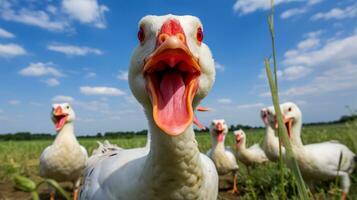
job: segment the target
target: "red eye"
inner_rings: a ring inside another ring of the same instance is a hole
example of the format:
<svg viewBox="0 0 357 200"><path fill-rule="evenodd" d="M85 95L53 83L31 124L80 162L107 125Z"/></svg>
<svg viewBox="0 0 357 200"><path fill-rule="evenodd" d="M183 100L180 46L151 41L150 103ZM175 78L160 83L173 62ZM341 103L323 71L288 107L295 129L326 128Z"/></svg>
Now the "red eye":
<svg viewBox="0 0 357 200"><path fill-rule="evenodd" d="M140 28L137 35L138 39L141 43L144 41L145 37L144 31L142 27L140 27Z"/></svg>
<svg viewBox="0 0 357 200"><path fill-rule="evenodd" d="M201 27L200 26L197 30L197 32L196 37L199 42L202 42L203 38L203 32Z"/></svg>

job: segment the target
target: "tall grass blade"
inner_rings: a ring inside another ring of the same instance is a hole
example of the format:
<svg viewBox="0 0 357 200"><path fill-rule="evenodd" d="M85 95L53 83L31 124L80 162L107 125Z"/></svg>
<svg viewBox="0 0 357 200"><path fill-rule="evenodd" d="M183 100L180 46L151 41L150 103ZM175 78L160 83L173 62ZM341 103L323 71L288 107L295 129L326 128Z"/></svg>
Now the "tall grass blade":
<svg viewBox="0 0 357 200"><path fill-rule="evenodd" d="M286 150L286 155L285 153L286 160L291 169L294 176L295 176L296 182L298 189L299 198L302 199L309 199L308 193L306 189L305 183L303 179L297 162L293 153L291 144L288 137L287 131L283 122L283 118L281 113L278 94L273 80L271 71L270 67L270 63L268 59L265 59L265 65L266 71L268 78L272 96L272 98L277 119L278 124L278 128Z"/></svg>

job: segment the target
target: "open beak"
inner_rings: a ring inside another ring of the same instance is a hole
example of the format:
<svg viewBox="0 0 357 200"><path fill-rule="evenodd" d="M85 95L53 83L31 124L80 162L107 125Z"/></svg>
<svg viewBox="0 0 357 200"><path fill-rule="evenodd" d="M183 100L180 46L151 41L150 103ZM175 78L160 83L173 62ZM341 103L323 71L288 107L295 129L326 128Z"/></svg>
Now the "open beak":
<svg viewBox="0 0 357 200"><path fill-rule="evenodd" d="M179 135L184 132L189 125L193 123L194 117L192 103L198 88L199 77L201 73L201 70L198 59L194 57L185 43L174 35L169 37L163 42L156 49L145 61L143 69L143 74L146 80L146 86L151 100L154 120L157 126L167 134L172 136Z"/></svg>
<svg viewBox="0 0 357 200"><path fill-rule="evenodd" d="M224 130L223 125L221 123L217 123L219 124L216 124L215 129L215 131L217 135L217 140L218 142L222 142L224 138L224 132L223 134Z"/></svg>
<svg viewBox="0 0 357 200"><path fill-rule="evenodd" d="M283 121L287 129L288 134L289 138L291 138L292 132L293 118L290 117L290 118L283 116Z"/></svg>
<svg viewBox="0 0 357 200"><path fill-rule="evenodd" d="M242 139L240 135L236 135L235 140L236 138L236 147L238 148L240 146L241 140Z"/></svg>
<svg viewBox="0 0 357 200"><path fill-rule="evenodd" d="M285 116L284 114L283 116L283 123L285 124L288 134L289 138L291 138L292 132L293 119L291 116L290 118ZM276 118L275 121L275 128L278 129L278 123Z"/></svg>
<svg viewBox="0 0 357 200"><path fill-rule="evenodd" d="M62 129L67 120L68 114L64 113L63 112L62 108L59 106L55 108L52 114L53 115L52 117L55 124L56 131L58 131Z"/></svg>

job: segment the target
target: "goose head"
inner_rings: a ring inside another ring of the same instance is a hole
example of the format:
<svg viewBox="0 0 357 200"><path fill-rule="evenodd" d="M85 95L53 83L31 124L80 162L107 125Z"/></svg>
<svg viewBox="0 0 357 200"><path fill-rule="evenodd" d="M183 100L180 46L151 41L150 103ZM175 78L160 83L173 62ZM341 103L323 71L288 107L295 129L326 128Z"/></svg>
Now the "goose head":
<svg viewBox="0 0 357 200"><path fill-rule="evenodd" d="M245 143L246 134L245 133L242 129L238 129L240 130L235 130L234 132L236 143L236 145L237 149L241 148Z"/></svg>
<svg viewBox="0 0 357 200"><path fill-rule="evenodd" d="M215 119L217 120L212 120L210 127L210 133L212 138L218 143L223 142L225 139L226 135L228 132L228 127L224 119Z"/></svg>
<svg viewBox="0 0 357 200"><path fill-rule="evenodd" d="M193 16L177 16L173 15L157 16L150 15L142 18L139 23L138 40L138 44L132 56L129 72L129 82L130 88L134 96L143 106L146 113L163 132L171 136L180 135L191 125L194 119L194 112L195 108L203 98L207 95L213 84L215 76L214 60L208 47L203 41L203 28L202 24L198 18Z"/></svg>
<svg viewBox="0 0 357 200"><path fill-rule="evenodd" d="M265 126L269 126L268 113L268 109L266 108L262 108L260 112L260 116Z"/></svg>
<svg viewBox="0 0 357 200"><path fill-rule="evenodd" d="M51 118L55 126L56 131L58 132L62 129L65 124L73 122L75 119L75 114L70 104L68 103L64 103L60 104L54 104L52 105Z"/></svg>
<svg viewBox="0 0 357 200"><path fill-rule="evenodd" d="M283 121L287 129L289 138L297 136L300 136L300 132L302 121L302 116L301 112L299 108L296 104L291 102L287 102L287 103L280 104L280 109L282 113L283 119ZM268 116L267 118L269 118L267 120L270 126L275 128L276 129L278 128L278 124L276 118L276 114L273 106L269 106L271 107L268 107L266 112Z"/></svg>

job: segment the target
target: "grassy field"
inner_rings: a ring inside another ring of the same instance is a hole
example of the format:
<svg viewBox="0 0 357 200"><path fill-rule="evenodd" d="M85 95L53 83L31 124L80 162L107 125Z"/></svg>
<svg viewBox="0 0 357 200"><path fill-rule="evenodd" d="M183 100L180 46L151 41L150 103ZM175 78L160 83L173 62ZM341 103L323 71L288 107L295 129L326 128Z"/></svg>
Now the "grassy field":
<svg viewBox="0 0 357 200"><path fill-rule="evenodd" d="M17 173L29 177L37 182L41 179L38 176L38 167L39 157L42 151L46 146L50 145L52 141L42 140L37 141L0 141L0 199L25 199L31 198L26 194L15 190L11 178L13 174ZM247 170L244 165L240 163L240 171L238 185L240 192L240 199L280 199L279 186L280 183L278 165L275 163L270 163L259 166L250 170L250 174L248 177ZM331 140L338 140L346 145L356 153L350 136L346 133L357 130L352 130L343 124L337 124L335 125L311 126L303 128L303 140L305 144ZM314 187L313 192L315 197L319 199L339 199L340 192L335 181L318 183ZM138 136L131 139L112 139L110 142L125 148L130 148L144 146L147 138L143 136ZM264 129L257 129L253 130L246 130L248 146L262 141L264 134ZM288 169L286 169L284 186L289 199L294 199L297 192ZM198 141L200 150L205 153L210 147L210 138L209 134L201 134L196 137ZM357 199L357 169L351 176L352 183L349 198L352 199ZM98 146L95 139L81 139L80 143L86 147L89 153ZM233 134L231 132L226 140L226 146L230 146L234 148L234 143ZM238 196L232 196L225 192L220 192L220 199L236 199ZM41 191L45 194L45 188ZM356 137L357 132L353 134Z"/></svg>

